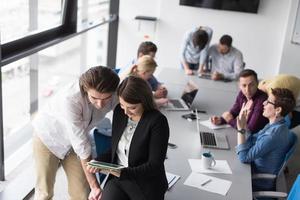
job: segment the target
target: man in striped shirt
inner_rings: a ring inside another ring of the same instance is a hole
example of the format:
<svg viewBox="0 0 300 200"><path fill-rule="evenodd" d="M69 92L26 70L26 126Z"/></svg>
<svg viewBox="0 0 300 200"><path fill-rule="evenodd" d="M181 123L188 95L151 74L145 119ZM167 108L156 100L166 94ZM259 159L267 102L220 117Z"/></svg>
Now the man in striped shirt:
<svg viewBox="0 0 300 200"><path fill-rule="evenodd" d="M205 63L207 55L208 48L212 37L213 31L210 27L200 26L189 31L185 34L182 47L181 54L181 64L184 69L186 74L188 75L192 75L193 74L193 70L198 70L199 73L202 73L204 70Z"/></svg>

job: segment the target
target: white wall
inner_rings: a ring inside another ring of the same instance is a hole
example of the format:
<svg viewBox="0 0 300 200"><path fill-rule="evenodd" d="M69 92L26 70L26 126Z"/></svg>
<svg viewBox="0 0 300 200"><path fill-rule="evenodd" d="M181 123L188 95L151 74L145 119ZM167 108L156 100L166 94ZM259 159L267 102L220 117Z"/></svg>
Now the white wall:
<svg viewBox="0 0 300 200"><path fill-rule="evenodd" d="M260 3L258 14L254 14L198 8L183 6L179 6L179 0L156 0L152 1L132 0L120 1L120 21L118 41L117 64L121 66L127 63L132 57L136 56L136 51L139 44L143 39L145 32L149 33L150 37L158 46L157 60L160 67L179 67L179 55L182 38L186 30L202 25L211 27L214 31L212 43L216 43L222 34L230 34L234 39L233 44L243 52L246 65L257 71L260 77L264 77L276 74L279 70L281 60L282 52L288 20L290 7L293 0L261 0ZM138 31L138 23L133 19L137 15L143 15L154 16L159 18L155 32L154 33L153 22L141 22L142 26L140 31Z"/></svg>
<svg viewBox="0 0 300 200"><path fill-rule="evenodd" d="M279 71L281 73L287 73L295 75L299 77L300 77L300 45L298 44L293 44L291 41L294 28L295 21L297 9L299 1L300 0L292 0L290 8L289 18L287 28L285 40L283 49L282 54L282 58Z"/></svg>

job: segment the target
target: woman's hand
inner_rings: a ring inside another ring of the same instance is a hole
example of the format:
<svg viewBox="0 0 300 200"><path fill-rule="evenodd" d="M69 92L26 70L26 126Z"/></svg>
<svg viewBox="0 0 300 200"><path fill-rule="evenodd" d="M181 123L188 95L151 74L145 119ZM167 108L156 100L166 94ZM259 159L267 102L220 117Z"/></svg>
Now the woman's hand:
<svg viewBox="0 0 300 200"><path fill-rule="evenodd" d="M86 166L88 167L86 167L89 173L94 173L101 172L101 169L88 165Z"/></svg>
<svg viewBox="0 0 300 200"><path fill-rule="evenodd" d="M245 103L243 103L242 108L240 111L239 116L237 118L237 128L238 130L242 129L246 129L247 124L248 110Z"/></svg>

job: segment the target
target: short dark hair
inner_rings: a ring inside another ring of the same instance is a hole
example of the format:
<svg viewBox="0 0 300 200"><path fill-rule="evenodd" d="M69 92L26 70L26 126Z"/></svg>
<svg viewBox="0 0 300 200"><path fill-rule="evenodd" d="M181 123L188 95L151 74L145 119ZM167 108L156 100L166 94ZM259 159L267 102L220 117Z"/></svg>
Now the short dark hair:
<svg viewBox="0 0 300 200"><path fill-rule="evenodd" d="M220 41L219 39L220 44L225 45L229 47L233 46L232 45L232 37L229 35L223 35L220 39Z"/></svg>
<svg viewBox="0 0 300 200"><path fill-rule="evenodd" d="M136 76L130 76L125 79L122 82L119 86L117 92L118 96L122 98L127 102L131 104L136 104L141 103L145 112L151 110L156 109L156 105L154 101L152 92L149 84L144 80L143 79Z"/></svg>
<svg viewBox="0 0 300 200"><path fill-rule="evenodd" d="M199 29L195 32L194 33L192 39L194 46L198 46L201 49L203 49L206 45L209 39L208 35L206 31L201 29Z"/></svg>
<svg viewBox="0 0 300 200"><path fill-rule="evenodd" d="M274 106L277 107L281 107L281 109L282 109L280 114L281 116L285 116L294 109L295 105L295 99L293 94L289 89L283 88L271 88L271 92L274 96L275 97Z"/></svg>
<svg viewBox="0 0 300 200"><path fill-rule="evenodd" d="M239 79L242 77L246 78L245 77L253 76L258 84L258 79L257 74L254 70L248 69L244 69L244 70L240 72L239 77Z"/></svg>
<svg viewBox="0 0 300 200"><path fill-rule="evenodd" d="M144 41L146 42L143 42L139 45L137 53L137 58L141 52L143 55L147 55L151 52L152 52L156 53L157 51L157 47L153 42L149 41Z"/></svg>
<svg viewBox="0 0 300 200"><path fill-rule="evenodd" d="M97 66L89 69L79 77L79 85L81 93L84 97L87 93L87 90L91 89L95 89L97 92L104 93L110 93L115 92L117 88L120 81L120 79L116 73L111 69L107 67L101 66Z"/></svg>

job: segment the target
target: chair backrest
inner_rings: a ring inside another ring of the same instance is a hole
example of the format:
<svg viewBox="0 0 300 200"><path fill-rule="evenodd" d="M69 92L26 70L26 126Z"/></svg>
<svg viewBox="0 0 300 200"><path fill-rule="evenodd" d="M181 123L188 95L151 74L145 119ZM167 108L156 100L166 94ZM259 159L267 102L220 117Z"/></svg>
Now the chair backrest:
<svg viewBox="0 0 300 200"><path fill-rule="evenodd" d="M288 199L286 200L299 200L300 198L300 176L299 174L293 185L288 196Z"/></svg>
<svg viewBox="0 0 300 200"><path fill-rule="evenodd" d="M101 154L105 153L111 146L111 136L108 136L103 134L96 129L95 128L93 135L94 133L94 137L96 148L97 157Z"/></svg>
<svg viewBox="0 0 300 200"><path fill-rule="evenodd" d="M288 136L289 144L290 142L289 148L284 159L284 161L278 173L279 174L281 174L285 167L286 167L287 163L291 156L294 152L295 151L298 139L296 134L291 131L289 131Z"/></svg>

